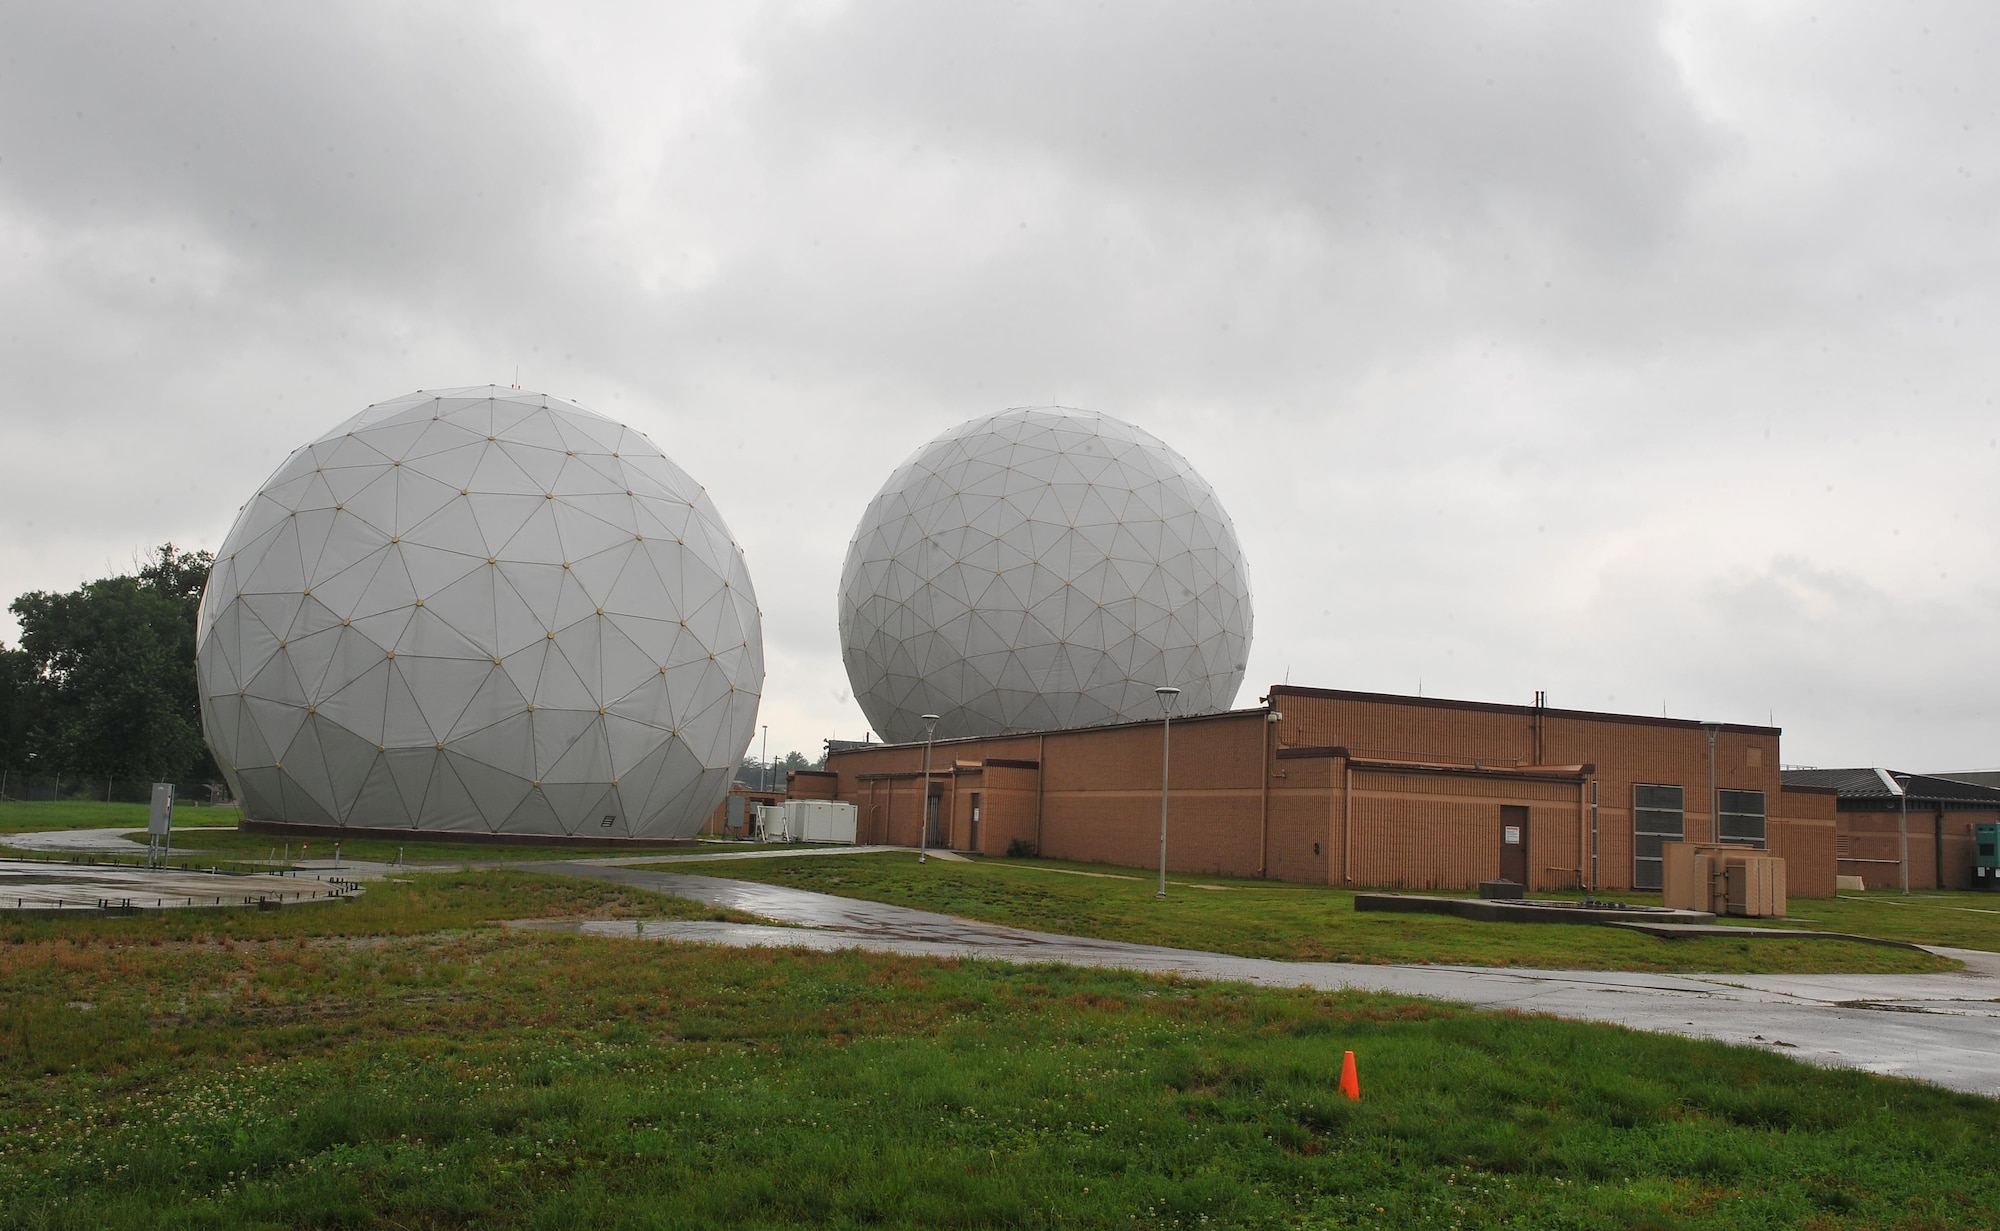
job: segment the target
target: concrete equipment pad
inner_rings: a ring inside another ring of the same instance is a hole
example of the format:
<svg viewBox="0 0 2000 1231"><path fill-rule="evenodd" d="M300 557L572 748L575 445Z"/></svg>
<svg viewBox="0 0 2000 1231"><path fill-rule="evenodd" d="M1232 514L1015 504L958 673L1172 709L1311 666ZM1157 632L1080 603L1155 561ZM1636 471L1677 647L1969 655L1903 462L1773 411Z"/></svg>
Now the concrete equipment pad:
<svg viewBox="0 0 2000 1231"><path fill-rule="evenodd" d="M12 860L0 860L0 911L125 914L175 909L264 908L346 898L359 891L351 882L322 873L223 875L184 870Z"/></svg>

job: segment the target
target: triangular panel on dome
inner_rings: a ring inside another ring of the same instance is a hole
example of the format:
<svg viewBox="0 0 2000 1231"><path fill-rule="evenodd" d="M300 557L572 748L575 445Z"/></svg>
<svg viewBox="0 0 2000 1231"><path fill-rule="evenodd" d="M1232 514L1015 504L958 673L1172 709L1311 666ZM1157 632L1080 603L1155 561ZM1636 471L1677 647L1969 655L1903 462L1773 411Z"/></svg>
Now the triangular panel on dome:
<svg viewBox="0 0 2000 1231"><path fill-rule="evenodd" d="M276 768L276 778L283 821L294 824L334 826L340 823L334 814L301 785L289 767L281 766Z"/></svg>
<svg viewBox="0 0 2000 1231"><path fill-rule="evenodd" d="M564 630L551 642L529 697L539 707L554 710L595 711L603 702L592 679L596 674L592 653L594 640L587 631ZM582 658L581 662L571 659L572 648ZM569 641L568 649L562 644L566 635Z"/></svg>
<svg viewBox="0 0 2000 1231"><path fill-rule="evenodd" d="M335 638L332 654L322 674L315 694L318 704L325 707L344 694L352 685L373 675L377 684L342 703L343 712L349 714L341 721L360 720L362 714L372 713L373 717L363 725L351 725L358 733L375 735L378 743L381 720L381 682L388 661L384 650L352 627L326 633Z"/></svg>
<svg viewBox="0 0 2000 1231"><path fill-rule="evenodd" d="M236 770L236 791L243 816L254 820L286 821L281 782L282 772L266 764L259 767L247 767Z"/></svg>
<svg viewBox="0 0 2000 1231"><path fill-rule="evenodd" d="M599 836L616 833L622 827L618 809L620 805L609 779L599 781L544 783L542 791L556 817L561 833L571 836ZM612 826L606 827L601 822L606 815L612 818Z"/></svg>
<svg viewBox="0 0 2000 1231"><path fill-rule="evenodd" d="M551 709L538 709L531 714L535 753L535 779L544 778L584 733L597 722L600 717L595 710Z"/></svg>
<svg viewBox="0 0 2000 1231"><path fill-rule="evenodd" d="M534 740L534 715L522 710L482 728L459 735L449 742L448 749L456 754L520 776L526 781L538 773Z"/></svg>
<svg viewBox="0 0 2000 1231"><path fill-rule="evenodd" d="M412 826L413 820L391 772L386 755L378 752L368 766L344 816L344 824L360 828L402 828Z"/></svg>
<svg viewBox="0 0 2000 1231"><path fill-rule="evenodd" d="M433 761L431 777L426 787L425 801L421 824L424 829L451 832L493 832L496 827L481 814L476 802L463 784L445 756L439 755Z"/></svg>
<svg viewBox="0 0 2000 1231"><path fill-rule="evenodd" d="M621 780L673 737L668 730L655 723L634 719L615 712L606 714L603 719L603 731L608 754L610 777Z"/></svg>
<svg viewBox="0 0 2000 1231"><path fill-rule="evenodd" d="M513 811L500 823L497 832L518 835L558 836L564 833L561 822L541 788L535 787L527 793Z"/></svg>
<svg viewBox="0 0 2000 1231"><path fill-rule="evenodd" d="M455 722L446 737L447 742L454 743L473 732L488 729L504 720L518 717L525 720L527 699L515 685L507 672L499 666L487 665L485 678ZM521 733L526 739L525 723Z"/></svg>
<svg viewBox="0 0 2000 1231"><path fill-rule="evenodd" d="M442 730L433 728L405 674L400 660L391 659L387 661L388 675L385 684L385 702L383 714L383 744L390 749L402 747L431 747L442 738Z"/></svg>
<svg viewBox="0 0 2000 1231"><path fill-rule="evenodd" d="M490 830L500 832L508 818L512 816L533 788L531 782L506 768L493 765L474 757L459 755L449 746L444 754L458 780L466 789Z"/></svg>
<svg viewBox="0 0 2000 1231"><path fill-rule="evenodd" d="M606 549L589 554L572 556L571 579L580 590L582 601L588 603L593 609L610 607L621 575L628 570L641 570L650 573L652 569L638 543L629 534Z"/></svg>
<svg viewBox="0 0 2000 1231"><path fill-rule="evenodd" d="M498 567L499 572L544 631L556 627L558 601L563 585L564 571L559 563L531 563L502 557Z"/></svg>
<svg viewBox="0 0 2000 1231"><path fill-rule="evenodd" d="M352 556L352 560L336 570L332 564L336 548L331 543L322 556L322 575L313 582L314 597L332 611L346 618L355 614L370 584L389 556L390 546L386 533L377 538L376 532L355 522L356 531L351 537L351 546L342 546L339 550ZM345 532L337 529L335 538L342 538Z"/></svg>
<svg viewBox="0 0 2000 1231"><path fill-rule="evenodd" d="M413 823L421 827L428 823L424 807L430 783L442 754L430 745L416 748L389 747L382 756L398 795Z"/></svg>
<svg viewBox="0 0 2000 1231"><path fill-rule="evenodd" d="M400 658L469 660L491 665L491 653L459 631L427 605L413 609L401 635L392 646Z"/></svg>
<svg viewBox="0 0 2000 1231"><path fill-rule="evenodd" d="M482 564L492 551L470 495L454 497L430 516L401 536L406 543L455 554ZM438 586L431 584L425 588L434 593Z"/></svg>
<svg viewBox="0 0 2000 1231"><path fill-rule="evenodd" d="M326 777L326 800L335 816L344 824L358 823L349 819L356 799L369 771L380 755L373 741L366 741L340 725L319 716L309 717L309 728L317 739ZM319 787L301 776L317 796Z"/></svg>
<svg viewBox="0 0 2000 1231"><path fill-rule="evenodd" d="M500 652L497 619L499 604L494 590L498 577L496 568L482 564L426 597L425 610L452 630L479 652L490 657ZM509 594L510 603L519 603Z"/></svg>
<svg viewBox="0 0 2000 1231"><path fill-rule="evenodd" d="M288 642L283 657L301 686L300 700L305 703L315 702L322 694L322 684L335 655L342 630L337 627L302 637L295 637Z"/></svg>
<svg viewBox="0 0 2000 1231"><path fill-rule="evenodd" d="M609 745L600 715L591 714L592 721L586 725L559 758L541 776L545 785L555 782L609 782L613 776Z"/></svg>

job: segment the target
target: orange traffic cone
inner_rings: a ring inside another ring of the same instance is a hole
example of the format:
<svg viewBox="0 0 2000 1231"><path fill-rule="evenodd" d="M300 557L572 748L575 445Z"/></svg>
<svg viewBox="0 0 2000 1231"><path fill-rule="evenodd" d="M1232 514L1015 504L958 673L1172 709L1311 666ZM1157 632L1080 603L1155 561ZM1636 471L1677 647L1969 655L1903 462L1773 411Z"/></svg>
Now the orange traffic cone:
<svg viewBox="0 0 2000 1231"><path fill-rule="evenodd" d="M1350 1051L1345 1052L1339 1084L1340 1091L1351 1100L1357 1101L1361 1098L1354 1052Z"/></svg>

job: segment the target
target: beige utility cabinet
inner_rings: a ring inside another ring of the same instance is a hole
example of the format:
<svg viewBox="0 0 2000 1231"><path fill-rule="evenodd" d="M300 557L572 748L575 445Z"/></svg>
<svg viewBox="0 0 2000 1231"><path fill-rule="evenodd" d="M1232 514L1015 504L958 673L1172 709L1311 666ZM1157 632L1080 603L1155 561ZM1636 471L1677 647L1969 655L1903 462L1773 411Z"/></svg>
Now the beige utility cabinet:
<svg viewBox="0 0 2000 1231"><path fill-rule="evenodd" d="M1663 845L1663 906L1741 917L1781 917L1788 913L1784 859L1739 847L1668 842Z"/></svg>

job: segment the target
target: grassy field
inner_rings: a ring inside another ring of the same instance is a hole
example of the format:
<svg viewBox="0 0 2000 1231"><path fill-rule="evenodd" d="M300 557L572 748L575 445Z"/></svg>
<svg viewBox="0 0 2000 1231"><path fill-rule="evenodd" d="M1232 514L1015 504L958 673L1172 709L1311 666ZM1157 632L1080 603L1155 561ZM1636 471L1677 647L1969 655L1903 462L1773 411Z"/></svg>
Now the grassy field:
<svg viewBox="0 0 2000 1231"><path fill-rule="evenodd" d="M1917 891L1906 897L1893 891L1875 891L1863 894L1844 893L1832 900L1791 898L1788 908L1792 915L1782 926L1804 926L1928 944L2000 952L2000 893Z"/></svg>
<svg viewBox="0 0 2000 1231"><path fill-rule="evenodd" d="M883 853L798 860L718 861L674 866L676 871L757 881L880 901L1046 931L1289 960L1462 964L1552 968L1740 972L1923 972L1956 968L1952 961L1916 951L1840 941L1699 939L1667 941L1600 926L1485 924L1453 917L1355 912L1352 891L1221 878L1176 878L1165 904L1155 900L1155 881L1125 869L1022 860L917 863L911 854Z"/></svg>
<svg viewBox="0 0 2000 1231"><path fill-rule="evenodd" d="M148 824L149 805L141 803L110 803L82 800L32 801L0 800L0 835L20 832L129 826L143 828ZM174 809L175 828L219 826L233 828L241 817L235 807L214 807L179 804Z"/></svg>
<svg viewBox="0 0 2000 1231"><path fill-rule="evenodd" d="M247 932L224 933L217 920L68 920L0 942L0 1227L1197 1227L1996 1227L2000 1103L1864 1074L1815 1070L1773 1054L1585 1025L1370 996L1245 989L1102 972L844 954L725 950L503 931L483 921L532 913L673 913L693 908L612 888L497 871L377 886L358 904L241 917ZM1365 1098L1349 1103L1333 1089L1341 1052L1357 1052Z"/></svg>

